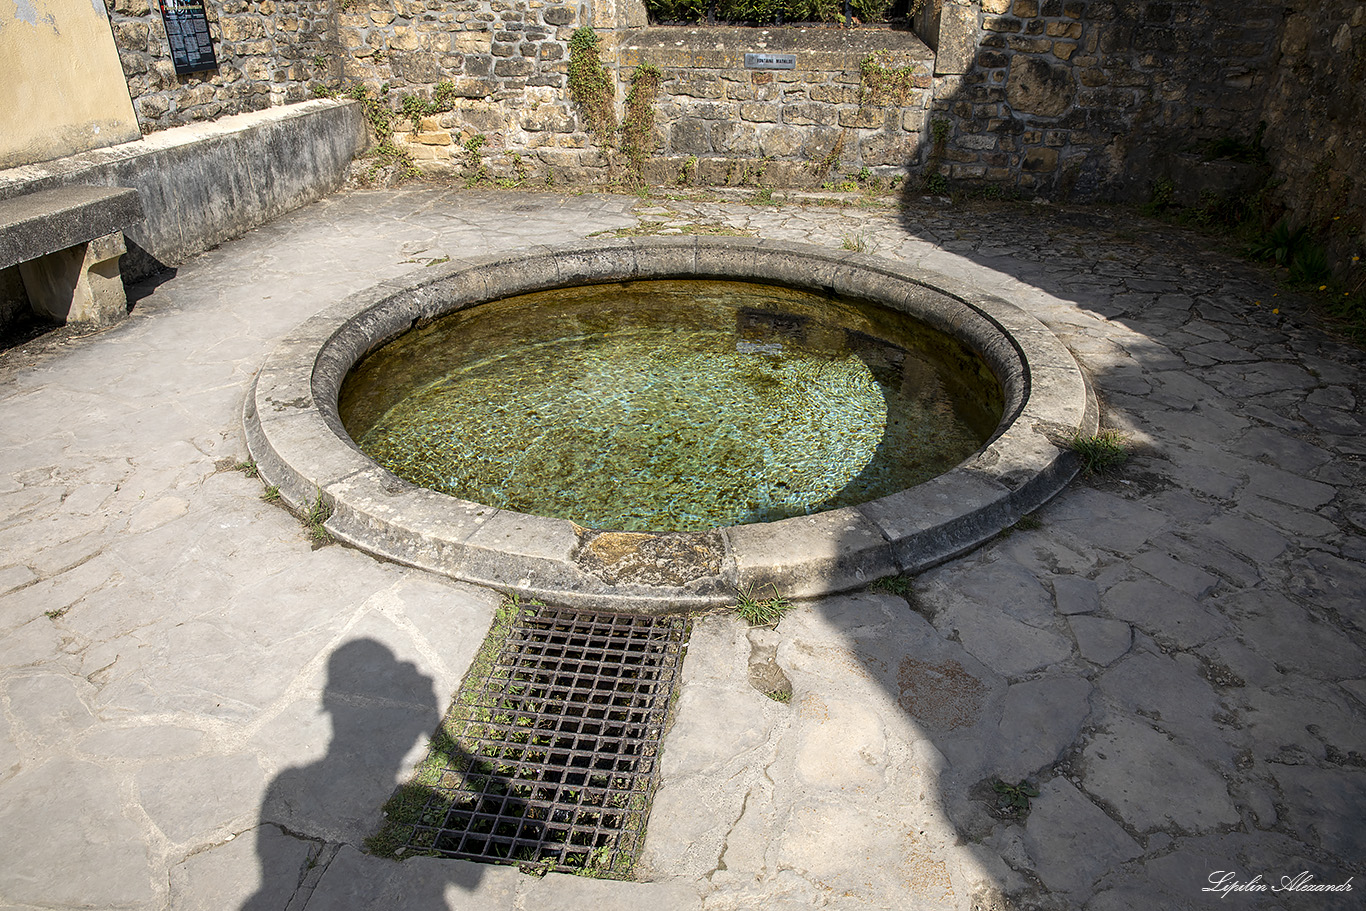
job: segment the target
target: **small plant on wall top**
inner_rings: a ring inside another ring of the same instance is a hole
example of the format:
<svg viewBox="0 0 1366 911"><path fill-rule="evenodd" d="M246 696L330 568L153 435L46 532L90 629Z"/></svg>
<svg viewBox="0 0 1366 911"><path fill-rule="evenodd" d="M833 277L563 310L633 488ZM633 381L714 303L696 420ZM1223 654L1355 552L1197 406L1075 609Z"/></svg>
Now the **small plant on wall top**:
<svg viewBox="0 0 1366 911"><path fill-rule="evenodd" d="M765 24L769 23L834 22L844 19L843 3L838 0L646 0L645 5L653 23L696 22L706 19L718 22ZM883 22L892 17L894 5L891 0L852 0L851 11L854 17L863 23ZM924 0L909 0L905 16L913 15L923 6Z"/></svg>
<svg viewBox="0 0 1366 911"><path fill-rule="evenodd" d="M890 65L890 56L884 52L865 56L860 64L860 89L859 102L860 106L871 104L881 106L905 106L909 100L911 92L916 88L917 77L912 63L897 68Z"/></svg>
<svg viewBox="0 0 1366 911"><path fill-rule="evenodd" d="M615 91L612 78L600 61L598 37L592 27L584 26L574 31L569 43L568 85L570 94L587 128L601 137L609 136L616 128L614 107Z"/></svg>

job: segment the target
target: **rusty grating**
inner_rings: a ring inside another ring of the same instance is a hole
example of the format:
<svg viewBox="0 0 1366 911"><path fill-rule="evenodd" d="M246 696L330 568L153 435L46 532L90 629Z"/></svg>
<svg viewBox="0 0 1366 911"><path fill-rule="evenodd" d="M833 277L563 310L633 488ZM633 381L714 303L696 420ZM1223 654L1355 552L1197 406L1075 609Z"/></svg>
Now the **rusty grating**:
<svg viewBox="0 0 1366 911"><path fill-rule="evenodd" d="M659 771L658 755L690 625L684 617L585 612L540 606L514 605L500 648L490 648L468 676L445 724L445 750L434 747L428 760L420 812L411 813L404 851L483 861L521 864L537 869L621 876L628 874L642 845L645 824Z"/></svg>

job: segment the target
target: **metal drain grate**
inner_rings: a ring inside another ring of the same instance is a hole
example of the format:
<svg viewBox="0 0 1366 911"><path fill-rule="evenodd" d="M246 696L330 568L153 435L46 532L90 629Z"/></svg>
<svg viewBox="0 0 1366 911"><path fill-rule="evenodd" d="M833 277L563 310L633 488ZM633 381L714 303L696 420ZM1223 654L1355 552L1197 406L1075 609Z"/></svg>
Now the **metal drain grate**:
<svg viewBox="0 0 1366 911"><path fill-rule="evenodd" d="M408 849L457 858L532 865L562 872L628 873L638 853L658 772L658 752L689 629L687 618L595 613L540 607L520 610L508 631L503 649L481 675L466 681L445 729L454 743L407 841Z"/></svg>

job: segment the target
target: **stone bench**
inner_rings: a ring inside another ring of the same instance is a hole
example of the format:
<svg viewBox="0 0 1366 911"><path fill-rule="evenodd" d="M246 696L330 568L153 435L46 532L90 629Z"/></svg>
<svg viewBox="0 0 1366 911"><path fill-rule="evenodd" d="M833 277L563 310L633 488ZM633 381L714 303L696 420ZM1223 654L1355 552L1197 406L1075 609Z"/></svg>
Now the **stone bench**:
<svg viewBox="0 0 1366 911"><path fill-rule="evenodd" d="M122 230L144 218L140 197L135 189L88 186L67 186L0 200L0 270L17 265L32 309L42 316L59 322L106 326L124 317L127 307L118 261L126 250Z"/></svg>

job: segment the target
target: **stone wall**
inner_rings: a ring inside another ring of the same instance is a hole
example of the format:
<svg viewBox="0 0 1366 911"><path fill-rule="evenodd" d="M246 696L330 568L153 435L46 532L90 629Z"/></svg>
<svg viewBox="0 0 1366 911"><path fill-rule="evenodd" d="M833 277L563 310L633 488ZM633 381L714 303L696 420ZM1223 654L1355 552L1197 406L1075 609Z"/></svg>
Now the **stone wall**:
<svg viewBox="0 0 1366 911"><path fill-rule="evenodd" d="M364 84L394 108L405 94L429 100L440 85L446 84L444 99L449 109L415 124L401 120L396 138L424 170L439 172L462 169L465 155L461 145L472 136L486 136L483 154L495 175L509 175L518 168L542 178L556 166L575 167L594 164L588 135L580 129L567 93L568 44L572 33L586 21L577 5L539 0L426 0L425 4L406 0L362 0L339 16L341 73L348 84Z"/></svg>
<svg viewBox="0 0 1366 911"><path fill-rule="evenodd" d="M656 182L673 182L688 167L700 183L760 182L789 187L818 181L832 173L853 173L865 168L881 176L901 175L918 152L930 97L933 54L913 34L882 29L860 29L851 33L829 29L649 28L627 33L619 55L623 87L637 67L650 65L661 71L660 90L655 115ZM880 93L862 84L860 67L874 53L879 67L905 74L899 90ZM746 51L795 57L794 69L746 69Z"/></svg>
<svg viewBox="0 0 1366 911"><path fill-rule="evenodd" d="M1277 183L1276 200L1286 208L1290 221L1309 226L1328 240L1339 263L1350 263L1353 255L1366 258L1366 179L1361 170L1366 158L1366 3L1361 0L1290 0L1272 77L1261 114L1267 125L1266 140Z"/></svg>
<svg viewBox="0 0 1366 911"><path fill-rule="evenodd" d="M982 0L975 8L976 27L968 37L976 51L963 72L940 75L936 80L933 117L946 119L951 129L943 157L950 179L985 181L1051 196L1134 200L1148 197L1155 179L1185 165L1173 156L1195 152L1202 143L1221 138L1250 141L1266 94L1282 16L1280 4L1258 0Z"/></svg>
<svg viewBox="0 0 1366 911"><path fill-rule="evenodd" d="M309 99L311 82L333 80L340 74L331 35L334 0L212 0L205 4L219 69L177 78L162 18L155 4L145 0L105 0L128 88L143 133Z"/></svg>
<svg viewBox="0 0 1366 911"><path fill-rule="evenodd" d="M599 28L601 61L615 80L614 99L619 120L634 72L647 64L661 71L660 90L651 110L654 122L642 171L632 176L651 182L809 184L837 171L900 174L916 153L929 101L933 55L913 33L882 30L707 28ZM525 0L486 2L458 0L428 20L404 21L385 9L341 16L346 80L387 89L391 105L404 93L432 98L443 81L450 110L413 122L399 119L396 140L428 172L472 173L464 143L482 134L481 161L494 179L521 177L573 182L627 177L619 139L588 133L571 99L567 82L570 37L588 18L571 7ZM874 52L885 67L907 70L906 90L895 99L860 96L860 64ZM745 69L745 52L795 55L794 70Z"/></svg>

